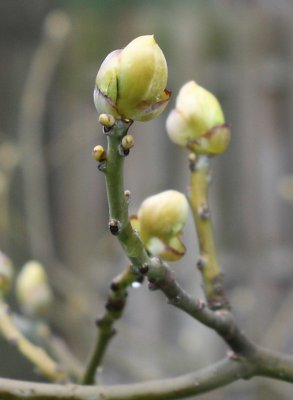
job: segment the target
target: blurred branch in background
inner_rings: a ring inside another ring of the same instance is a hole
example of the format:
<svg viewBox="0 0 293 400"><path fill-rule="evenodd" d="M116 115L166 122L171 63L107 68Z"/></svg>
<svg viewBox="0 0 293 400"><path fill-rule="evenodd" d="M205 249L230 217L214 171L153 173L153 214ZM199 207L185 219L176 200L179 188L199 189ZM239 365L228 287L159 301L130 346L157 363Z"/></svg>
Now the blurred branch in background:
<svg viewBox="0 0 293 400"><path fill-rule="evenodd" d="M54 11L47 16L44 26L42 40L34 55L26 80L21 100L19 123L19 146L21 150L21 165L23 172L23 189L26 214L26 222L32 256L38 259L57 259L51 223L51 212L49 204L49 193L47 185L48 180L43 149L43 122L47 96L56 67L59 61L67 38L70 32L70 21L64 12Z"/></svg>

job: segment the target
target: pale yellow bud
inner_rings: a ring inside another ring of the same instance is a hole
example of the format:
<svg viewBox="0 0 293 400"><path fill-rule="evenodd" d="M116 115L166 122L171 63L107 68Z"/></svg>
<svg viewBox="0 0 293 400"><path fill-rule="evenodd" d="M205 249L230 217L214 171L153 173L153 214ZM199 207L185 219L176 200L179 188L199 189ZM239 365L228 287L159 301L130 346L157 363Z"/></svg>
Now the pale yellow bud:
<svg viewBox="0 0 293 400"><path fill-rule="evenodd" d="M166 125L167 132L171 140L176 144L180 146L186 147L198 154L216 155L221 153L228 147L230 140L230 130L227 124L225 124L225 120L222 109L218 101L214 95L191 80L181 88L176 101L176 105L167 118Z"/></svg>
<svg viewBox="0 0 293 400"><path fill-rule="evenodd" d="M100 114L99 117L99 121L104 127L109 129L112 128L115 123L115 120L113 116L109 114Z"/></svg>
<svg viewBox="0 0 293 400"><path fill-rule="evenodd" d="M172 190L168 190L155 195L151 196L144 200L139 209L137 217L132 219L133 225L138 231L143 242L147 249L152 255L157 256L170 261L174 261L180 259L185 253L185 247L181 240L182 231L187 219L188 209L188 203L185 196L180 192Z"/></svg>
<svg viewBox="0 0 293 400"><path fill-rule="evenodd" d="M119 118L133 120L146 121L154 118L164 110L170 97L170 93L166 88L168 73L167 64L163 53L152 35L147 35L138 37L132 41L122 50L115 50L106 57L99 70L96 79L96 85L94 93L94 100L98 113L109 113L115 118Z"/></svg>
<svg viewBox="0 0 293 400"><path fill-rule="evenodd" d="M0 297L7 294L11 288L14 275L14 270L13 265L11 261L5 254L0 251Z"/></svg>
<svg viewBox="0 0 293 400"><path fill-rule="evenodd" d="M95 146L92 152L92 154L96 161L100 162L106 160L107 156L106 152L103 146L99 145L98 145L96 146Z"/></svg>
<svg viewBox="0 0 293 400"><path fill-rule="evenodd" d="M28 261L23 267L17 278L16 285L16 294L19 302L22 309L27 315L35 317L38 316L44 316L47 312L52 300L52 294L44 267L38 261Z"/></svg>
<svg viewBox="0 0 293 400"><path fill-rule="evenodd" d="M121 144L123 148L123 149L127 150L131 149L134 145L134 137L132 135L129 134L125 135L122 139Z"/></svg>

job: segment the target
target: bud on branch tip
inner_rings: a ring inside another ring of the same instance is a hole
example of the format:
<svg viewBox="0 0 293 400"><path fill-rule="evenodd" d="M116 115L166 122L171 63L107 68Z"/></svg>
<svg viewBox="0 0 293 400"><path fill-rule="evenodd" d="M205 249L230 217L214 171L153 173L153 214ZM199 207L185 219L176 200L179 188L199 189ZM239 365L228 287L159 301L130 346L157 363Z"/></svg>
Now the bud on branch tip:
<svg viewBox="0 0 293 400"><path fill-rule="evenodd" d="M197 154L216 155L225 151L230 142L230 128L225 122L224 115L220 104L214 95L191 80L181 88L176 100L176 107L172 110L167 119L166 124L167 133L172 141L176 144L187 148Z"/></svg>
<svg viewBox="0 0 293 400"><path fill-rule="evenodd" d="M94 95L94 100L96 108L99 114L104 113L110 114L117 119L127 119L141 121L151 120L160 114L165 108L170 97L170 93L166 88L168 73L167 65L165 57L162 51L156 42L153 35L145 35L137 38L132 41L123 49L115 50L108 55L103 62L97 74Z"/></svg>

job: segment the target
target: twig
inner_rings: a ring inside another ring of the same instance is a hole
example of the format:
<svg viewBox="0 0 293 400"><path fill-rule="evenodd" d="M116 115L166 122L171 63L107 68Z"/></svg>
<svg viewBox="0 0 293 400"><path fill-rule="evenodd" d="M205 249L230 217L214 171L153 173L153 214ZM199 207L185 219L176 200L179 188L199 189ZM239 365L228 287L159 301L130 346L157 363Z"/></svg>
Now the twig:
<svg viewBox="0 0 293 400"><path fill-rule="evenodd" d="M83 380L84 384L95 384L95 374L97 369L101 364L107 348L111 340L116 333L116 331L113 326L116 320L118 320L121 316L125 307L128 287L132 285L132 283L138 280L138 274L133 272L132 268L129 267L114 279L111 284L107 302L105 306L106 310L105 314L97 320L98 333L96 343L88 364Z"/></svg>
<svg viewBox="0 0 293 400"><path fill-rule="evenodd" d="M240 362L235 362L229 359L225 359L210 367L193 373L169 379L159 380L142 383L111 386L82 386L70 384L71 385L50 385L26 382L4 379L0 379L0 395L2 400L14 400L18 399L43 400L68 399L73 400L111 400L167 400L185 398L198 394L213 390L243 378L247 379L251 375L250 366Z"/></svg>
<svg viewBox="0 0 293 400"><path fill-rule="evenodd" d="M14 324L12 319L9 313L9 309L8 305L1 301L0 304L0 331L5 338L12 344L16 346L22 355L28 359L32 363L37 367L38 371L48 378L50 380L57 382L65 381L67 379L66 375L52 358L41 348L33 344L18 330Z"/></svg>
<svg viewBox="0 0 293 400"><path fill-rule="evenodd" d="M42 148L42 123L45 107L45 103L55 69L60 59L65 42L70 30L69 19L64 13L55 11L49 14L44 25L42 41L35 53L26 79L20 106L19 129L19 147L21 150L21 162L24 183L23 187L26 212L28 235L33 256L39 259L43 259L47 254L47 258L55 259L55 251L48 202L49 197L46 182L46 170Z"/></svg>
<svg viewBox="0 0 293 400"><path fill-rule="evenodd" d="M269 376L274 378L278 378L275 373L272 373L276 359L271 355L266 354L268 363L263 371L256 363L241 359L235 360L228 358L199 371L173 378L151 381L143 383L109 386L86 386L70 384L65 385L51 384L44 384L5 379L0 379L0 397L4 400L18 400L22 399L33 400L55 400L59 399L82 400L163 400L182 399L211 391L242 379L249 379L255 376ZM282 379L292 383L293 373L293 365L292 361L283 360L282 365L284 375Z"/></svg>
<svg viewBox="0 0 293 400"><path fill-rule="evenodd" d="M132 122L120 120L117 120L113 127L107 134L108 143L107 154L107 160L101 163L101 169L105 174L110 217L109 224L109 229L112 234L117 236L119 240L134 268L140 269L143 264L148 262L149 258L143 245L137 234L133 230L129 220L127 199L125 195L123 173L124 158L128 153L124 154L121 145L122 138L126 135L129 128Z"/></svg>
<svg viewBox="0 0 293 400"><path fill-rule="evenodd" d="M208 202L207 194L209 182L209 160L207 156L200 156L196 159L193 153L190 156L191 182L191 188L189 198L199 240L200 253L200 257L197 263L198 268L202 273L204 289L209 307L214 310L230 307L224 293L222 272L218 263L216 253L212 229L211 217Z"/></svg>
<svg viewBox="0 0 293 400"><path fill-rule="evenodd" d="M170 269L158 259L148 257L141 241L130 225L128 217L128 206L124 195L123 172L123 155L120 150L122 138L127 132L131 123L119 120L108 133L108 144L107 159L100 164L100 169L105 172L110 215L109 225L111 233L117 236L126 254L140 273L148 276L151 289L160 289L167 297L170 303L184 311L207 326L213 329L219 334L232 350L231 357L249 364L255 365L258 370L253 372L254 375L261 374L272 374L275 378L293 381L293 357L287 357L281 354L273 353L254 344L247 338L238 326L232 314L228 309L228 303L225 298L222 283L222 275L216 257L207 200L208 174L208 163L206 158L200 158L192 166L192 191L190 197L201 244L202 257L206 258L203 273L207 298L210 307L203 307L203 303L192 299L179 285Z"/></svg>

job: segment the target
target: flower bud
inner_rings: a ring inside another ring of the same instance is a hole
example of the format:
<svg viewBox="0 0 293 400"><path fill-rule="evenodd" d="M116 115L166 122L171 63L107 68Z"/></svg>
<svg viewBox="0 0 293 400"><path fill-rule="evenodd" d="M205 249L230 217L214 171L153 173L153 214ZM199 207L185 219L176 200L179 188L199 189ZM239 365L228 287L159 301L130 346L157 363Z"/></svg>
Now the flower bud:
<svg viewBox="0 0 293 400"><path fill-rule="evenodd" d="M5 254L0 251L0 297L7 294L11 288L14 274L13 265L11 261Z"/></svg>
<svg viewBox="0 0 293 400"><path fill-rule="evenodd" d="M162 51L154 39L153 35L147 35L138 37L129 43L124 49L111 52L106 58L99 69L96 79L96 84L94 92L94 101L98 113L106 113L112 115L117 118L142 121L146 121L154 118L162 112L166 106L170 97L170 93L166 88L167 79L168 73L166 60Z"/></svg>
<svg viewBox="0 0 293 400"><path fill-rule="evenodd" d="M185 247L181 240L182 231L187 219L188 209L188 203L185 196L180 192L172 190L168 190L147 198L143 202L139 208L138 215L132 218L132 226L137 229L146 248L152 255L157 256L169 261L175 261L180 259L185 253Z"/></svg>
<svg viewBox="0 0 293 400"><path fill-rule="evenodd" d="M106 160L107 156L106 152L103 146L99 145L98 145L96 146L95 146L92 152L92 154L95 160L99 162Z"/></svg>
<svg viewBox="0 0 293 400"><path fill-rule="evenodd" d="M218 101L214 95L191 80L181 88L176 101L176 107L172 110L167 119L166 124L167 132L170 138L175 144L185 147L198 154L214 155L222 153L228 147L230 140L230 130L227 124L225 124L225 120L222 109Z"/></svg>
<svg viewBox="0 0 293 400"><path fill-rule="evenodd" d="M44 267L36 261L28 261L23 267L17 278L16 285L16 294L19 302L24 313L33 317L42 316L46 315L52 300L52 294Z"/></svg>

